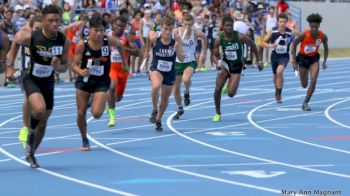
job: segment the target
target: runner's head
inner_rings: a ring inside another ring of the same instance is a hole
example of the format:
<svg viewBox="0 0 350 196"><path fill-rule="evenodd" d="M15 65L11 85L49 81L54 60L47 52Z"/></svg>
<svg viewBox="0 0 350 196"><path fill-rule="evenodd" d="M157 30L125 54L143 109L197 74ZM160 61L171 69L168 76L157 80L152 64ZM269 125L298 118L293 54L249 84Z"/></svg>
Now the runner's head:
<svg viewBox="0 0 350 196"><path fill-rule="evenodd" d="M93 14L89 21L89 37L95 41L99 41L98 40L103 38L105 26L105 23L101 15L99 14Z"/></svg>
<svg viewBox="0 0 350 196"><path fill-rule="evenodd" d="M284 13L282 13L278 15L278 27L283 29L285 28L288 21L288 15Z"/></svg>
<svg viewBox="0 0 350 196"><path fill-rule="evenodd" d="M46 32L52 35L52 34L56 34L57 31L60 24L60 12L57 6L51 5L45 6L42 12L43 22L43 27L45 31Z"/></svg>
<svg viewBox="0 0 350 196"><path fill-rule="evenodd" d="M113 31L115 35L120 36L122 35L127 25L127 18L126 18L122 16L118 16L116 19L116 20L113 24L112 29L113 27Z"/></svg>
<svg viewBox="0 0 350 196"><path fill-rule="evenodd" d="M222 26L225 34L226 33L232 33L233 31L233 25L234 21L232 17L228 15L225 15L222 20Z"/></svg>
<svg viewBox="0 0 350 196"><path fill-rule="evenodd" d="M171 38L175 23L175 19L172 17L167 15L167 16L164 17L161 23L161 33L162 37L167 38Z"/></svg>
<svg viewBox="0 0 350 196"><path fill-rule="evenodd" d="M34 31L38 29L42 28L42 17L40 16L34 16L30 21L30 28Z"/></svg>
<svg viewBox="0 0 350 196"><path fill-rule="evenodd" d="M191 14L186 12L186 13L183 14L182 25L183 27L188 29L188 30L192 29L194 22L194 18Z"/></svg>
<svg viewBox="0 0 350 196"><path fill-rule="evenodd" d="M312 14L307 17L307 22L308 20L311 29L314 30L318 30L319 27L321 22L322 22L322 17L321 15L317 13L314 13Z"/></svg>

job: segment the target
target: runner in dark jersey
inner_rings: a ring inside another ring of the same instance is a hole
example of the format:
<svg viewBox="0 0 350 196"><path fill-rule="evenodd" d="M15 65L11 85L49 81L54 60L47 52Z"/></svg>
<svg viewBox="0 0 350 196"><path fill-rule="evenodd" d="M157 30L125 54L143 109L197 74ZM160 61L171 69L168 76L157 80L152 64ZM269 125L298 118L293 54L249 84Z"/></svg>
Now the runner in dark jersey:
<svg viewBox="0 0 350 196"><path fill-rule="evenodd" d="M72 69L78 76L75 83L76 91L76 101L78 113L77 118L77 122L82 138L83 145L80 149L85 151L90 150L89 141L87 137L87 129L86 114L88 107L89 98L92 97L91 113L96 120L101 117L104 111L107 98L107 92L110 87L111 81L109 75L110 72L111 54L116 48L121 55L123 66L127 67L124 55L124 50L122 44L113 37L107 36L104 35L104 24L102 16L99 14L94 14L89 22L89 35L86 39L79 41L76 47L74 62L72 64Z"/></svg>
<svg viewBox="0 0 350 196"><path fill-rule="evenodd" d="M15 36L9 52L7 55L7 59L11 62L14 62L19 48L21 48L21 74L18 78L18 82L23 92L25 96L25 93L23 87L23 78L25 74L26 74L28 70L28 66L30 65L30 51L29 44L23 43L25 36L31 34L31 32L42 28L42 16L34 16L31 20L29 24L23 27ZM26 95L24 98L22 106L22 110L23 126L18 136L19 140L23 143L23 147L25 147L29 130L30 113L30 109L28 105ZM14 67L11 67L11 72L12 78L14 75Z"/></svg>
<svg viewBox="0 0 350 196"><path fill-rule="evenodd" d="M37 149L41 142L45 132L47 121L52 111L54 103L54 72L65 72L67 68L68 48L69 50L70 43L62 33L58 31L60 20L59 9L53 5L48 5L42 10L43 20L43 29L36 30L26 36L23 40L24 45L28 44L30 49L31 58L30 59L30 64L28 69L28 73L25 74L23 83L24 85L24 90L31 110L30 127L27 143L26 152L27 150L26 159L32 168L36 168L39 167L34 156ZM13 65L13 62L9 62Z"/></svg>
<svg viewBox="0 0 350 196"><path fill-rule="evenodd" d="M157 33L153 31L150 32L147 38L145 51L144 56L145 58L149 59L149 52L152 44L153 48L152 55L153 53L153 59L150 65L150 77L152 85L152 92L151 94L152 98L153 110L150 118L150 122L156 124L155 131L162 131L161 119L167 107L169 101L169 97L172 91L173 87L175 83L175 64L176 56L182 63L185 57L183 52L181 39L178 34L176 37L173 33L175 23L175 19L169 16L163 18L161 25L161 31ZM159 92L161 89L161 97L159 106L158 107Z"/></svg>
<svg viewBox="0 0 350 196"><path fill-rule="evenodd" d="M213 118L212 121L216 122L221 121L221 111L220 107L221 97L221 92L223 87L229 78L229 82L228 86L229 90L228 95L230 97L234 97L238 89L239 84L243 65L242 59L243 55L242 44L245 43L250 46L253 50L255 54L258 67L260 71L263 69L261 61L259 58L259 56L257 48L253 41L246 36L238 32L233 30L233 18L230 16L224 16L222 20L223 32L215 39L214 46L213 50L215 55L214 63L218 65L218 60L221 56L219 49L221 45L223 53L222 65L221 68L218 72L216 79L216 85L214 93L214 99L215 103L216 113Z"/></svg>
<svg viewBox="0 0 350 196"><path fill-rule="evenodd" d="M323 70L327 69L328 47L328 38L326 34L319 30L320 24L322 21L322 16L318 14L312 14L307 17L307 21L309 22L310 28L296 38L292 46L292 53L293 62L292 60L294 70L299 70L299 75L302 87L305 88L308 86L308 78L310 73L310 84L306 96L302 105L302 111L312 111L308 104L315 90L316 86L317 79L319 74L319 62L320 56L318 50L322 43L324 47L323 64L322 63ZM299 43L301 42L300 51L297 57L296 55L296 48Z"/></svg>

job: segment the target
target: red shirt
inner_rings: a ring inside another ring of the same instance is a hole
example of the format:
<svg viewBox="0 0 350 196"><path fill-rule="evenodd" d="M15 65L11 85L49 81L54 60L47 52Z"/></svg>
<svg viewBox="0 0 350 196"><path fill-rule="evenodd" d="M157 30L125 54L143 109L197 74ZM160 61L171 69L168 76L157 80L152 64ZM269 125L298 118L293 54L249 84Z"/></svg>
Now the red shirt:
<svg viewBox="0 0 350 196"><path fill-rule="evenodd" d="M276 9L281 11L278 13L285 13L288 9L289 7L287 3L283 1L279 1L276 5Z"/></svg>

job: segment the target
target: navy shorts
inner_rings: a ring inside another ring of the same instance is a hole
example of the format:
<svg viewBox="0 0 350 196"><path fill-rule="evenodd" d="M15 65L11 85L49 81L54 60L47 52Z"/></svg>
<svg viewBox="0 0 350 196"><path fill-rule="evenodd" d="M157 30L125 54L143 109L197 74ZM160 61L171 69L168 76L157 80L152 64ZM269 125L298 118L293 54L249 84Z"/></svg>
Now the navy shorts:
<svg viewBox="0 0 350 196"><path fill-rule="evenodd" d="M46 107L47 110L51 110L53 109L54 101L54 81L53 77L48 79L49 78L38 78L28 75L30 74L25 74L23 78L23 88L27 97L28 98L31 94L36 93L41 93L45 101Z"/></svg>
<svg viewBox="0 0 350 196"><path fill-rule="evenodd" d="M152 66L150 67L150 71L156 71L160 73L163 77L163 81L162 84L165 85L171 86L175 84L176 78L175 70L174 67L171 71L167 72L164 72L157 69L156 67Z"/></svg>
<svg viewBox="0 0 350 196"><path fill-rule="evenodd" d="M296 60L299 66L299 67L307 69L309 69L309 67L313 64L317 62L319 62L320 58L320 56L318 52L316 55L312 56L305 56L299 53L297 56Z"/></svg>
<svg viewBox="0 0 350 196"><path fill-rule="evenodd" d="M111 81L109 78L107 79L100 80L90 79L86 83L84 82L82 77L80 76L78 76L76 81L75 84L75 88L76 88L89 93L102 92L106 92L108 91L110 87Z"/></svg>
<svg viewBox="0 0 350 196"><path fill-rule="evenodd" d="M223 59L223 60L228 66L229 67L224 66L222 66L226 68L224 69L227 69L227 67L230 74L241 74L244 66L243 62L241 62L233 64L229 64L228 61L227 61Z"/></svg>
<svg viewBox="0 0 350 196"><path fill-rule="evenodd" d="M271 67L274 75L275 74L276 74L277 69L279 65L284 65L282 66L286 67L289 61L289 54L277 54L274 52L272 52L271 57Z"/></svg>

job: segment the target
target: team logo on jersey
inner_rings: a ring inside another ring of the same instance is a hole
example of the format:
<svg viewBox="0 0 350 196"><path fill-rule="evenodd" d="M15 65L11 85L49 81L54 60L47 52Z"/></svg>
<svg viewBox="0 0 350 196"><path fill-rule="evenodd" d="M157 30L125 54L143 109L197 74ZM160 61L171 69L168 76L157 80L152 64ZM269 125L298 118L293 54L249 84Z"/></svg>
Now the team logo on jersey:
<svg viewBox="0 0 350 196"><path fill-rule="evenodd" d="M88 50L85 54L85 56L91 56L91 54Z"/></svg>
<svg viewBox="0 0 350 196"><path fill-rule="evenodd" d="M238 43L234 43L231 45L226 46L226 50L238 50L239 48L239 44ZM230 41L229 44L231 43Z"/></svg>
<svg viewBox="0 0 350 196"><path fill-rule="evenodd" d="M316 45L319 46L321 45L322 41L322 39L317 39L316 41Z"/></svg>

